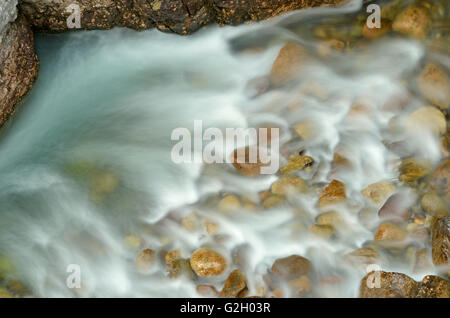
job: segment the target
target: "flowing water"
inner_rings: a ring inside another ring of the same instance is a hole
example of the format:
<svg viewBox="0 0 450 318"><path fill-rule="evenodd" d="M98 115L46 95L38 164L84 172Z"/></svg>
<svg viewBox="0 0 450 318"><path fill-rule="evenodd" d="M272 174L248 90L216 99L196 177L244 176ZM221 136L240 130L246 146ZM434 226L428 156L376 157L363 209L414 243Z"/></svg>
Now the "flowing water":
<svg viewBox="0 0 450 318"><path fill-rule="evenodd" d="M405 80L418 69L427 53L426 44L403 37L390 36L366 44L360 49L327 52L327 56L311 58L296 86L270 90L255 97L248 84L252 79L269 74L279 50L287 41L299 43L313 52L320 41L312 31L327 18L343 19L351 24L362 11L359 0L342 9L313 9L257 24L222 28L211 26L188 37L166 34L153 30L138 32L125 29L68 33L59 35L37 35L36 44L41 63L39 78L19 113L2 133L0 148L0 251L5 263L12 264L12 275L28 287L33 295L45 297L99 296L126 297L197 297L196 284L209 284L221 289L227 273L236 266L233 256L244 250L249 295L261 294L265 274L277 258L297 253L311 260L318 283L313 286L315 297L355 297L366 268L349 265L344 259L344 255L371 242L378 223L376 208L360 192L368 185L381 180L395 182L398 189L407 189L397 182L397 168L402 154L388 145L403 142L401 152L425 157L435 164L441 159L439 139L428 131L406 133L391 132L390 125L394 117L402 119L424 102L418 97L409 94ZM307 182L309 190L303 193L289 193L284 203L268 209L258 208L258 193L268 189L277 178L275 174L252 178L239 175L231 164L175 164L171 159L171 132L179 126L193 130L194 120L202 120L204 128L258 127L263 124L280 127L281 166L287 162L287 156L301 151L315 159L314 166L295 173ZM225 274L214 278L168 277L164 263L157 262L148 276L136 272L135 261L141 249L150 248L160 254L178 248L185 259L200 246L210 246L223 254L231 265ZM338 209L347 226L332 239L314 237L308 230L320 213L317 202L322 188L335 178L346 184L347 203ZM377 264L385 270L396 270L420 280L424 273L416 274L404 255L381 250ZM215 204L225 193L238 194L248 207L227 212L220 211ZM81 269L82 289L69 289L66 284L69 264L78 264ZM314 122L314 137L300 139L292 128L304 120ZM406 107L387 107L391 99L409 96ZM336 150L348 159L349 164L337 167L333 163ZM204 221L215 227L213 233L204 230ZM448 66L448 62L437 52L433 57ZM363 210L373 212L367 220L360 217ZM197 229L188 226L186 220L199 223ZM424 245L409 238L412 247ZM361 109L352 108L357 101L364 105Z"/></svg>

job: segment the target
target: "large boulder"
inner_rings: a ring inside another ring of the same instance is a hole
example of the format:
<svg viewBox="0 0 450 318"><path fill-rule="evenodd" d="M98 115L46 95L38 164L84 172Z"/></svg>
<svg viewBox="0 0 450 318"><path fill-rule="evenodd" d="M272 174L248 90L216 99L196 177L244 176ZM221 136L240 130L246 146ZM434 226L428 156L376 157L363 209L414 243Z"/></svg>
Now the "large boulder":
<svg viewBox="0 0 450 318"><path fill-rule="evenodd" d="M260 0L76 0L20 0L21 9L37 30L46 31L63 31L68 29L66 20L73 13L66 8L73 4L78 5L80 9L82 29L109 29L115 26L120 26L138 29L145 29L156 27L161 30L183 34L187 34L195 31L203 25L216 21L220 24L237 24L249 20L261 20L296 9L322 5L337 4L343 0L324 0L320 1L312 0L276 0L272 1Z"/></svg>
<svg viewBox="0 0 450 318"><path fill-rule="evenodd" d="M39 64L37 56L34 51L34 41L33 34L25 18L20 14L17 18L16 7L17 1L9 1L0 3L0 102L0 128L15 110L15 107L31 88L38 74Z"/></svg>

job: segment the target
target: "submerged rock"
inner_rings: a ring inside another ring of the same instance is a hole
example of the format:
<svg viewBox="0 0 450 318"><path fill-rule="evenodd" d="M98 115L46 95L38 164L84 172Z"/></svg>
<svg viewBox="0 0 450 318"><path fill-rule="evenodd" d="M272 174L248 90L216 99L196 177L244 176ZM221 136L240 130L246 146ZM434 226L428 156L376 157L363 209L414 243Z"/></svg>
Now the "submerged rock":
<svg viewBox="0 0 450 318"><path fill-rule="evenodd" d="M371 184L361 191L362 194L369 199L373 203L378 206L379 206L385 202L386 200L396 189L395 185L391 183L380 181L382 182L378 182Z"/></svg>
<svg viewBox="0 0 450 318"><path fill-rule="evenodd" d="M387 222L386 223L382 223L378 228L375 234L374 239L376 241L377 241L400 242L406 239L407 234L406 231L401 228L395 224Z"/></svg>
<svg viewBox="0 0 450 318"><path fill-rule="evenodd" d="M335 228L333 226L325 224L314 224L309 228L309 232L312 233L312 234L324 239L328 239L332 237L333 236L335 232Z"/></svg>
<svg viewBox="0 0 450 318"><path fill-rule="evenodd" d="M319 199L319 208L323 211L327 210L333 206L342 203L346 201L345 184L337 180L333 180L323 191Z"/></svg>
<svg viewBox="0 0 450 318"><path fill-rule="evenodd" d="M448 203L442 198L440 196L433 192L429 192L429 193L424 194L421 200L421 205L423 210L431 214L436 215L447 215L450 211L450 207Z"/></svg>
<svg viewBox="0 0 450 318"><path fill-rule="evenodd" d="M431 188L439 194L444 196L448 198L450 197L450 191L449 187L450 183L450 159L446 159L446 160L442 162L432 174L431 178L429 183Z"/></svg>
<svg viewBox="0 0 450 318"><path fill-rule="evenodd" d="M433 262L436 266L443 267L444 271L446 270L448 275L450 272L450 217L440 217L435 218L431 228L431 236L432 258Z"/></svg>
<svg viewBox="0 0 450 318"><path fill-rule="evenodd" d="M239 270L233 270L225 282L224 286L219 296L223 298L235 298L239 296L247 287L246 278L243 272Z"/></svg>
<svg viewBox="0 0 450 318"><path fill-rule="evenodd" d="M195 273L199 276L215 276L219 275L223 273L227 265L225 258L220 254L210 248L200 248L193 253L190 260L190 264Z"/></svg>
<svg viewBox="0 0 450 318"><path fill-rule="evenodd" d="M280 195L285 195L291 191L294 192L303 192L307 191L307 186L303 179L296 177L283 177L273 183L271 187L271 191L273 194Z"/></svg>
<svg viewBox="0 0 450 318"><path fill-rule="evenodd" d="M415 297L420 298L450 298L450 282L443 278L437 276L429 275L424 277L418 289L417 293Z"/></svg>
<svg viewBox="0 0 450 318"><path fill-rule="evenodd" d="M280 51L272 67L270 74L270 78L272 85L277 86L281 86L290 82L294 80L299 77L302 66L309 57L307 51L301 45L292 42L288 42Z"/></svg>
<svg viewBox="0 0 450 318"><path fill-rule="evenodd" d="M308 259L298 255L293 255L283 258L277 259L274 263L271 269L273 276L278 279L286 280L290 280L305 275L309 275L312 270L312 265Z"/></svg>
<svg viewBox="0 0 450 318"><path fill-rule="evenodd" d="M450 85L449 78L446 72L438 65L434 63L428 63L424 68L418 79L418 86L420 91L425 98L432 103L442 109L447 109L450 105Z"/></svg>
<svg viewBox="0 0 450 318"><path fill-rule="evenodd" d="M281 174L283 175L287 175L303 169L306 167L310 166L314 161L315 160L311 157L302 155L298 155L300 156L297 156L291 160L284 166L280 169Z"/></svg>
<svg viewBox="0 0 450 318"><path fill-rule="evenodd" d="M399 180L407 184L412 186L416 185L419 180L424 177L430 172L432 167L431 163L427 160L418 160L413 158L409 158L404 160L399 167L399 174L400 172Z"/></svg>
<svg viewBox="0 0 450 318"><path fill-rule="evenodd" d="M431 133L436 136L440 136L446 132L447 128L446 120L444 115L441 111L434 107L430 106L426 106L418 109L411 113L406 120L405 127L405 131L409 134Z"/></svg>
<svg viewBox="0 0 450 318"><path fill-rule="evenodd" d="M136 266L138 271L142 274L148 274L151 270L154 264L156 259L156 252L150 249L144 249L138 256L136 260Z"/></svg>
<svg viewBox="0 0 450 318"><path fill-rule="evenodd" d="M428 33L431 24L431 20L427 11L425 8L413 4L407 7L398 14L395 18L392 25L393 30L400 33L413 37L418 38L425 38Z"/></svg>
<svg viewBox="0 0 450 318"><path fill-rule="evenodd" d="M407 193L399 192L389 197L388 199L378 211L378 216L381 218L386 218L393 219L398 218L403 220L407 220L410 216L409 205L410 202Z"/></svg>

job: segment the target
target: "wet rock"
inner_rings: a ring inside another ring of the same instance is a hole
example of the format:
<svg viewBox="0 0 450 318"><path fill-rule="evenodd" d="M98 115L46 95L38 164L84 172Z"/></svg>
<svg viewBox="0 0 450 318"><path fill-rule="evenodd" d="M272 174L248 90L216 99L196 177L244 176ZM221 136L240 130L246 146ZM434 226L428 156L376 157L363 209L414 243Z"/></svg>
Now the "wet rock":
<svg viewBox="0 0 450 318"><path fill-rule="evenodd" d="M216 19L219 24L229 24L236 25L248 20L257 21L267 19L293 10L324 5L330 5L342 3L342 0L323 0L319 1L311 0L276 0L272 1L260 0L249 1L243 0L239 1L219 0L214 0L213 3L216 15Z"/></svg>
<svg viewBox="0 0 450 318"><path fill-rule="evenodd" d="M419 285L418 283L408 276L404 274L393 272L387 272L382 271L378 272L372 272L368 274L361 280L359 298L412 298L416 295Z"/></svg>
<svg viewBox="0 0 450 318"><path fill-rule="evenodd" d="M333 236L335 232L335 228L334 227L330 225L326 225L314 224L309 228L309 232L316 236L317 236L324 239L329 239Z"/></svg>
<svg viewBox="0 0 450 318"><path fill-rule="evenodd" d="M336 39L331 39L324 41L320 42L317 46L317 52L321 57L325 58L329 57L332 53L341 52L345 49L345 44L343 41Z"/></svg>
<svg viewBox="0 0 450 318"><path fill-rule="evenodd" d="M110 172L99 172L94 175L92 181L91 179L90 192L91 198L95 203L99 203L104 200L106 196L114 192L117 188L119 184L119 179L114 173Z"/></svg>
<svg viewBox="0 0 450 318"><path fill-rule="evenodd" d="M409 134L413 135L423 133L431 133L436 136L440 136L446 132L447 128L446 120L444 115L441 111L436 108L431 106L423 107L416 110L409 115L406 120L405 127L405 131Z"/></svg>
<svg viewBox="0 0 450 318"><path fill-rule="evenodd" d="M293 255L283 258L277 259L274 263L271 269L273 276L277 279L285 280L289 280L297 278L304 275L309 275L312 270L312 266L309 260L301 256L297 255Z"/></svg>
<svg viewBox="0 0 450 318"><path fill-rule="evenodd" d="M15 20L15 14L7 17L5 16L5 11L2 12L3 6L13 2L14 1L4 4L0 4L0 21L6 24L0 23L0 63L1 67L0 72L0 128L14 112L18 104L31 88L37 77L39 68L39 64L37 56L34 50L34 39L32 31L26 20L21 14Z"/></svg>
<svg viewBox="0 0 450 318"><path fill-rule="evenodd" d="M179 259L174 260L172 264L169 266L168 271L169 277L174 278L178 278L182 276L184 276L192 280L195 276L190 264L190 261L186 259L179 258Z"/></svg>
<svg viewBox="0 0 450 318"><path fill-rule="evenodd" d="M364 196L368 198L371 202L378 206L379 206L384 203L389 196L396 190L396 188L394 184L387 182L381 181L372 184L368 186L360 192L364 195Z"/></svg>
<svg viewBox="0 0 450 318"><path fill-rule="evenodd" d="M424 68L418 79L418 86L420 91L425 98L432 103L442 109L447 109L450 105L450 85L449 78L446 72L438 65L434 63L428 63Z"/></svg>
<svg viewBox="0 0 450 318"><path fill-rule="evenodd" d="M421 160L419 159L410 158L405 160L400 164L399 169L400 176L398 180L412 186L416 185L418 181L427 175L431 170L432 166L429 161L424 159Z"/></svg>
<svg viewBox="0 0 450 318"><path fill-rule="evenodd" d="M273 207L275 207L285 202L285 198L283 196L275 195L270 195L263 201L262 205L264 209L269 209Z"/></svg>
<svg viewBox="0 0 450 318"><path fill-rule="evenodd" d="M377 241L400 242L404 240L405 240L407 235L406 231L401 228L395 224L386 222L387 223L382 223L378 228L375 234L374 240Z"/></svg>
<svg viewBox="0 0 450 318"><path fill-rule="evenodd" d="M418 249L415 253L413 269L414 274L415 273L419 273L430 272L433 268L432 260L430 251L426 248Z"/></svg>
<svg viewBox="0 0 450 318"><path fill-rule="evenodd" d="M431 192L424 194L421 200L421 205L423 210L431 214L436 215L448 215L450 208L448 204L441 197L435 193Z"/></svg>
<svg viewBox="0 0 450 318"><path fill-rule="evenodd" d="M410 204L410 200L407 193L399 192L389 197L388 199L378 211L378 216L381 218L393 218L391 219L399 218L403 220L407 220L410 216L410 210L409 212Z"/></svg>
<svg viewBox="0 0 450 318"><path fill-rule="evenodd" d="M376 264L377 260L379 256L376 250L372 248L359 248L352 252L345 255L344 254L344 259L351 264L358 265L363 265L365 266L371 264Z"/></svg>
<svg viewBox="0 0 450 318"><path fill-rule="evenodd" d="M238 172L245 176L252 177L257 176L261 174L261 168L264 164L259 160L258 155L259 152L257 147L247 147L244 149L236 149L233 154L233 158L232 159L233 165ZM251 153L255 150L255 158L252 158Z"/></svg>
<svg viewBox="0 0 450 318"><path fill-rule="evenodd" d="M429 275L424 277L418 289L416 296L418 298L450 298L450 282L443 278L433 275Z"/></svg>
<svg viewBox="0 0 450 318"><path fill-rule="evenodd" d="M193 253L190 260L190 264L195 273L199 276L215 276L219 275L223 273L227 265L225 258L220 254L210 248L200 248Z"/></svg>
<svg viewBox="0 0 450 318"><path fill-rule="evenodd" d="M218 297L219 295L219 293L214 286L206 285L198 285L196 288L197 293L202 296L205 297L211 298L212 297Z"/></svg>
<svg viewBox="0 0 450 318"><path fill-rule="evenodd" d="M445 196L446 198L450 198L450 191L449 187L450 181L450 159L447 159L442 162L432 174L429 183L431 188L436 191L437 194Z"/></svg>
<svg viewBox="0 0 450 318"><path fill-rule="evenodd" d="M209 236L210 235L217 235L219 232L219 228L220 230L219 224L210 221L206 219L202 221L205 229Z"/></svg>
<svg viewBox="0 0 450 318"><path fill-rule="evenodd" d="M294 296L301 296L311 291L311 283L309 278L305 275L304 275L300 277L289 281L289 287Z"/></svg>
<svg viewBox="0 0 450 318"><path fill-rule="evenodd" d="M447 270L447 274L450 274L450 217L439 216L435 218L431 228L431 236L432 258L434 265L438 266L443 268L443 271Z"/></svg>
<svg viewBox="0 0 450 318"><path fill-rule="evenodd" d="M307 156L303 155L300 155L295 157L291 160L283 167L280 170L281 174L283 175L287 175L303 169L306 167L311 166L314 161L312 157Z"/></svg>
<svg viewBox="0 0 450 318"><path fill-rule="evenodd" d="M136 260L136 266L138 271L142 274L147 274L152 271L151 270L154 264L156 259L156 255L154 251L150 249L144 249L138 256Z"/></svg>
<svg viewBox="0 0 450 318"><path fill-rule="evenodd" d="M392 25L393 30L400 33L413 37L422 39L426 37L430 28L431 20L427 11L425 8L418 6L413 4L407 7L398 14L395 18Z"/></svg>
<svg viewBox="0 0 450 318"><path fill-rule="evenodd" d="M176 249L178 250L172 250L168 252L167 253L165 256L165 261L166 265L171 266L175 263L175 261L181 258L181 255L180 250Z"/></svg>
<svg viewBox="0 0 450 318"><path fill-rule="evenodd" d="M391 22L387 20L381 20L381 27L379 28L369 28L367 23L364 24L363 31L362 33L365 38L370 39L375 39L379 38L388 33L391 29Z"/></svg>
<svg viewBox="0 0 450 318"><path fill-rule="evenodd" d="M320 215L316 218L316 223L319 225L327 225L332 226L336 228L343 226L344 222L344 220L341 215L337 212L327 212Z"/></svg>
<svg viewBox="0 0 450 318"><path fill-rule="evenodd" d="M200 218L197 212L195 211L190 213L189 213L185 216L183 218L181 222L182 227L187 230L190 231L195 231L200 229Z"/></svg>
<svg viewBox="0 0 450 318"><path fill-rule="evenodd" d="M218 207L219 211L224 212L229 212L234 211L241 208L241 203L239 199L236 195L227 195L219 202Z"/></svg>
<svg viewBox="0 0 450 318"><path fill-rule="evenodd" d="M316 129L317 125L311 120L305 120L295 126L295 131L299 137L300 136L303 140L307 140L312 138L317 135L317 133Z"/></svg>
<svg viewBox="0 0 450 318"><path fill-rule="evenodd" d="M303 179L296 177L283 177L278 180L272 184L271 188L271 192L274 194L279 195L285 195L290 192L306 192L307 190L307 186Z"/></svg>
<svg viewBox="0 0 450 318"><path fill-rule="evenodd" d="M280 51L272 67L270 74L270 78L272 85L277 86L281 86L290 82L294 80L299 77L301 70L302 66L305 64L309 57L307 51L300 45L296 43L288 42Z"/></svg>
<svg viewBox="0 0 450 318"><path fill-rule="evenodd" d="M225 282L224 286L221 292L220 293L220 297L223 298L234 298L238 297L240 293L244 291L247 287L246 278L243 272L239 270L233 270Z"/></svg>
<svg viewBox="0 0 450 318"><path fill-rule="evenodd" d="M337 180L333 180L323 191L319 199L319 206L320 210L325 211L333 207L334 205L342 203L346 201L345 184Z"/></svg>

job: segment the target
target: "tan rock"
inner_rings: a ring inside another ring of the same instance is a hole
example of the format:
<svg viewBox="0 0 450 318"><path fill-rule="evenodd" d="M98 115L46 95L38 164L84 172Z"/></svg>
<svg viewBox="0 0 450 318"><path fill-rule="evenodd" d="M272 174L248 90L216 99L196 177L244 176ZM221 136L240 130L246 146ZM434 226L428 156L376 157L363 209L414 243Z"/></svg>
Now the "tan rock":
<svg viewBox="0 0 450 318"><path fill-rule="evenodd" d="M376 250L372 248L359 248L352 252L345 255L344 258L346 261L352 264L359 265L363 265L376 264L377 260L378 260L379 256Z"/></svg>
<svg viewBox="0 0 450 318"><path fill-rule="evenodd" d="M205 229L209 236L210 235L217 235L219 232L219 224L210 221L206 219L202 221L203 222Z"/></svg>
<svg viewBox="0 0 450 318"><path fill-rule="evenodd" d="M431 236L432 258L434 265L441 267L443 272L447 271L447 274L450 274L450 217L439 216L435 218L431 228Z"/></svg>
<svg viewBox="0 0 450 318"><path fill-rule="evenodd" d="M422 160L410 158L405 160L400 164L399 169L400 177L399 175L399 180L409 185L415 185L419 180L427 175L431 170L432 166L429 161L424 159Z"/></svg>
<svg viewBox="0 0 450 318"><path fill-rule="evenodd" d="M219 275L223 273L227 265L225 258L220 254L210 248L200 248L193 253L190 260L190 264L195 273L199 276L215 276Z"/></svg>
<svg viewBox="0 0 450 318"><path fill-rule="evenodd" d="M333 180L323 191L319 199L319 206L320 210L325 211L337 204L342 203L346 201L345 184L337 180Z"/></svg>
<svg viewBox="0 0 450 318"><path fill-rule="evenodd" d="M382 204L388 199L391 194L395 192L396 188L394 184L388 182L382 181L371 184L361 191L361 192L364 196L368 198L371 202L378 206Z"/></svg>
<svg viewBox="0 0 450 318"><path fill-rule="evenodd" d="M428 272L432 271L433 267L431 256L431 252L426 248L422 248L422 249L416 251L415 254L414 260L413 271L415 273L419 273Z"/></svg>
<svg viewBox="0 0 450 318"><path fill-rule="evenodd" d="M270 73L270 77L271 83L275 86L281 86L293 80L298 77L302 66L307 61L308 57L307 51L300 45L296 43L288 42L284 46L280 51L273 65Z"/></svg>
<svg viewBox="0 0 450 318"><path fill-rule="evenodd" d="M428 14L426 9L413 4L407 7L398 14L395 18L392 25L393 30L400 33L413 37L418 38L425 38L430 28L431 20Z"/></svg>
<svg viewBox="0 0 450 318"><path fill-rule="evenodd" d="M285 198L281 196L277 195L271 195L265 199L262 204L262 205L264 209L269 209L273 207L277 206L285 202Z"/></svg>
<svg viewBox="0 0 450 318"><path fill-rule="evenodd" d="M329 225L334 227L337 228L341 227L344 223L344 220L341 215L337 212L327 212L320 215L316 218L316 223L319 225Z"/></svg>
<svg viewBox="0 0 450 318"><path fill-rule="evenodd" d="M432 192L427 192L429 193L424 194L421 200L421 205L423 210L431 214L436 215L446 215L450 212L450 208L448 204L438 195L437 194Z"/></svg>
<svg viewBox="0 0 450 318"><path fill-rule="evenodd" d="M305 275L309 275L312 270L312 266L309 260L301 256L297 255L293 255L283 258L277 259L274 263L271 270L274 277L278 279L286 280L290 280Z"/></svg>
<svg viewBox="0 0 450 318"><path fill-rule="evenodd" d="M224 286L221 292L219 297L224 298L234 298L238 297L240 293L244 291L247 287L246 278L243 272L239 270L233 270L225 282Z"/></svg>
<svg viewBox="0 0 450 318"><path fill-rule="evenodd" d="M119 179L114 173L110 172L102 172L96 174L93 178L91 182L91 186L90 191L91 198L94 202L99 203L109 194L113 193L117 188L119 184Z"/></svg>
<svg viewBox="0 0 450 318"><path fill-rule="evenodd" d="M182 218L181 224L183 228L189 231L194 231L199 230L200 226L200 219L198 214L196 211L192 211L194 212L189 213Z"/></svg>
<svg viewBox="0 0 450 318"><path fill-rule="evenodd" d="M416 296L418 298L450 298L450 282L443 278L433 275L429 275L424 277L418 289Z"/></svg>
<svg viewBox="0 0 450 318"><path fill-rule="evenodd" d="M404 274L393 272L387 272L382 271L378 272L374 272L368 273L361 281L359 298L412 298L416 295L419 285L418 283L408 276Z"/></svg>
<svg viewBox="0 0 450 318"><path fill-rule="evenodd" d="M218 297L219 295L219 293L214 286L208 285L198 285L196 288L197 293L202 296L205 297L211 298L212 297Z"/></svg>
<svg viewBox="0 0 450 318"><path fill-rule="evenodd" d="M306 167L311 166L314 161L312 157L301 155L295 157L291 160L283 167L280 170L281 174L283 175L287 175L292 173L303 169Z"/></svg>
<svg viewBox="0 0 450 318"><path fill-rule="evenodd" d="M431 133L436 136L440 136L446 132L447 128L446 120L444 115L441 111L434 107L430 106L426 106L418 109L411 113L406 120L405 127L405 131L410 134Z"/></svg>
<svg viewBox="0 0 450 318"><path fill-rule="evenodd" d="M239 198L235 195L227 195L219 202L218 207L219 211L224 212L229 212L237 210L241 208L241 203Z"/></svg>
<svg viewBox="0 0 450 318"><path fill-rule="evenodd" d="M168 269L169 277L173 278L177 278L183 276L190 278L188 279L192 279L196 276L195 275L190 265L190 261L186 259L179 258L179 259L174 260L172 264L170 265Z"/></svg>
<svg viewBox="0 0 450 318"><path fill-rule="evenodd" d="M436 170L432 173L431 178L429 183L431 188L436 191L437 194L445 196L446 198L450 198L450 191L449 187L450 181L450 159L446 159L438 166Z"/></svg>
<svg viewBox="0 0 450 318"><path fill-rule="evenodd" d="M176 249L177 250L172 250L168 252L165 256L165 261L166 265L171 266L173 265L175 261L181 258L181 254L180 250Z"/></svg>
<svg viewBox="0 0 450 318"><path fill-rule="evenodd" d="M330 225L326 225L314 224L309 228L309 232L315 235L324 239L329 239L333 236L335 232L335 228L334 227Z"/></svg>
<svg viewBox="0 0 450 318"><path fill-rule="evenodd" d="M14 296L5 288L0 287L0 299L5 298L14 298Z"/></svg>
<svg viewBox="0 0 450 318"><path fill-rule="evenodd" d="M425 98L430 102L442 109L447 109L450 105L450 85L449 78L445 71L438 65L434 63L428 63L423 70L419 77L418 82L418 86L420 91Z"/></svg>
<svg viewBox="0 0 450 318"><path fill-rule="evenodd" d="M308 276L304 275L290 281L289 282L289 286L291 290L294 294L296 296L302 295L311 291L311 284L309 279Z"/></svg>
<svg viewBox="0 0 450 318"><path fill-rule="evenodd" d="M312 138L316 136L317 134L317 124L313 121L308 119L303 121L295 126L295 131L299 137L300 136L303 140L307 140Z"/></svg>
<svg viewBox="0 0 450 318"><path fill-rule="evenodd" d="M381 19L381 27L379 28L369 28L368 24L366 23L364 24L363 31L362 33L365 38L370 39L375 39L379 38L388 33L391 29L391 21Z"/></svg>
<svg viewBox="0 0 450 318"><path fill-rule="evenodd" d="M264 165L260 160L258 154L259 152L258 147L246 147L245 149L239 148L234 151L232 160L234 168L240 173L245 176L252 177L257 176L261 174L261 169ZM252 152L256 156L253 158Z"/></svg>
<svg viewBox="0 0 450 318"><path fill-rule="evenodd" d="M282 177L273 183L271 187L271 191L273 194L280 195L285 195L289 192L306 192L307 190L307 186L303 179L296 177Z"/></svg>
<svg viewBox="0 0 450 318"><path fill-rule="evenodd" d="M399 219L406 220L410 217L410 209L409 202L410 204L409 193L400 192L394 194L390 196L378 211L378 217L383 218L393 219L395 218Z"/></svg>
<svg viewBox="0 0 450 318"><path fill-rule="evenodd" d="M144 249L138 256L136 262L136 266L138 271L143 274L146 274L150 272L153 266L156 259L156 255L154 251L150 249Z"/></svg>
<svg viewBox="0 0 450 318"><path fill-rule="evenodd" d="M401 228L395 224L386 222L387 223L382 223L378 228L375 234L374 240L377 241L382 241L399 242L405 240L407 235L406 231Z"/></svg>

